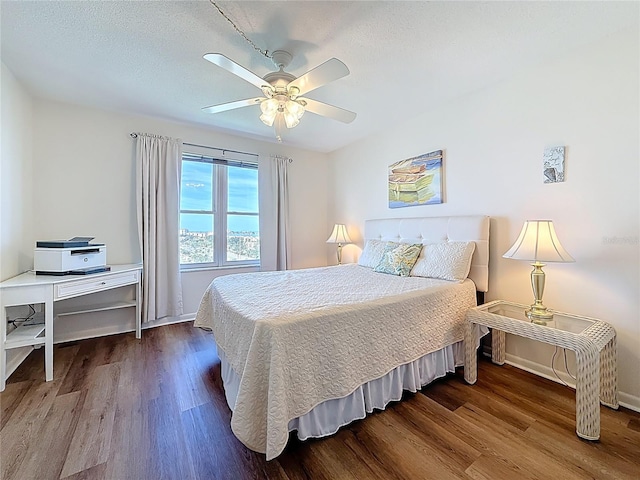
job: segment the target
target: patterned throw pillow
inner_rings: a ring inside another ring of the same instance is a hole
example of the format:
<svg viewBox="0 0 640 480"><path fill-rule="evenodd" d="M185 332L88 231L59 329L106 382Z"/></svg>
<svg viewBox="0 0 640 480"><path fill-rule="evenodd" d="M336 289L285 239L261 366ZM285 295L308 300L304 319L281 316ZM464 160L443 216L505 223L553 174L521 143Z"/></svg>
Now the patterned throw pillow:
<svg viewBox="0 0 640 480"><path fill-rule="evenodd" d="M385 251L386 246L389 244L399 245L398 243L379 240L372 239L367 241L358 261L358 265L370 268L375 268L380 262Z"/></svg>
<svg viewBox="0 0 640 480"><path fill-rule="evenodd" d="M434 278L460 282L467 278L469 273L473 254L475 247L475 242L448 242L444 243L424 245L423 253L417 261L411 272L411 276L416 276Z"/></svg>
<svg viewBox="0 0 640 480"><path fill-rule="evenodd" d="M422 248L422 244L396 244L392 243L387 245L380 261L373 271L402 276L408 276L418 257Z"/></svg>

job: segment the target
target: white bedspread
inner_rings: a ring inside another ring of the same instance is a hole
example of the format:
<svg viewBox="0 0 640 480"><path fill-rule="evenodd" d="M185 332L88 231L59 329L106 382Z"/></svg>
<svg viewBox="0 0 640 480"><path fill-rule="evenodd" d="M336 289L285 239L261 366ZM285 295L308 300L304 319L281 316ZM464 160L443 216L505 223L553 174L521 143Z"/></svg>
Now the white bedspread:
<svg viewBox="0 0 640 480"><path fill-rule="evenodd" d="M469 279L460 284L418 277L398 277L374 272L357 264L331 267L281 272L266 272L232 275L216 278L206 292L197 313L195 326L212 329L215 340L241 381L231 423L234 434L249 448L266 454L268 461L280 454L287 443L289 421L306 413L323 401L348 395L360 385L384 375L394 368L463 339L463 319L467 309L475 305L475 286Z"/></svg>

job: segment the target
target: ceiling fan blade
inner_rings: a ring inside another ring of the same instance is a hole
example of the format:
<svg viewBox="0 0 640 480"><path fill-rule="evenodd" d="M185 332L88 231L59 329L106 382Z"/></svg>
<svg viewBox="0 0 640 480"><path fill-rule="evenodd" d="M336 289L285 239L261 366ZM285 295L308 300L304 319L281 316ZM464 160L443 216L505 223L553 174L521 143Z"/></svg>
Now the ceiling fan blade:
<svg viewBox="0 0 640 480"><path fill-rule="evenodd" d="M255 74L221 54L217 53L208 53L203 56L203 58L239 77L261 89L265 86L270 86L269 83Z"/></svg>
<svg viewBox="0 0 640 480"><path fill-rule="evenodd" d="M299 89L298 95L303 95L326 84L348 75L350 72L346 65L336 58L332 58L289 83L288 88L295 87Z"/></svg>
<svg viewBox="0 0 640 480"><path fill-rule="evenodd" d="M239 108L258 104L262 102L266 98L262 97L257 97L255 98L247 99L205 107L201 109L209 113L218 113L230 110Z"/></svg>
<svg viewBox="0 0 640 480"><path fill-rule="evenodd" d="M356 118L357 114L353 112L337 107L321 102L306 98L298 100L305 102L305 110L315 114L327 117L346 123L351 123Z"/></svg>

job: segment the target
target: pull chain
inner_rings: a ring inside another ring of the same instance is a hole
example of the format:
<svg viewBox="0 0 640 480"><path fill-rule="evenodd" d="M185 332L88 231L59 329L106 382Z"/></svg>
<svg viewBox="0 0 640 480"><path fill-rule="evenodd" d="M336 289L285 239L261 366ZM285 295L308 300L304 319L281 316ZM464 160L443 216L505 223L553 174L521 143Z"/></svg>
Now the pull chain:
<svg viewBox="0 0 640 480"><path fill-rule="evenodd" d="M239 34L257 51L263 55L267 58L272 59L272 55L269 54L268 50L263 50L258 47L253 41L249 39L243 31L239 29L236 25L222 10L215 2L214 0L209 0L210 2L219 12L233 27L236 31Z"/></svg>

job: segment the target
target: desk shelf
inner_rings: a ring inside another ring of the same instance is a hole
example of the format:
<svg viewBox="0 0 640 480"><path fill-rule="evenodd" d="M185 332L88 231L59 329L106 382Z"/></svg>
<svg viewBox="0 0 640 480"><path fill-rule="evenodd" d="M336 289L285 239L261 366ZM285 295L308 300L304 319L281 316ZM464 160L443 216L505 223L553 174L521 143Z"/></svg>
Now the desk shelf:
<svg viewBox="0 0 640 480"><path fill-rule="evenodd" d="M99 312L132 307L136 307L136 301L124 301L120 302L114 302L102 304L88 305L82 307L81 309L77 308L61 308L55 312L55 317L61 317L79 314Z"/></svg>
<svg viewBox="0 0 640 480"><path fill-rule="evenodd" d="M40 335L45 331L45 324L23 325L18 327L6 335L5 349L10 349L28 346L41 345L45 343L45 337Z"/></svg>

